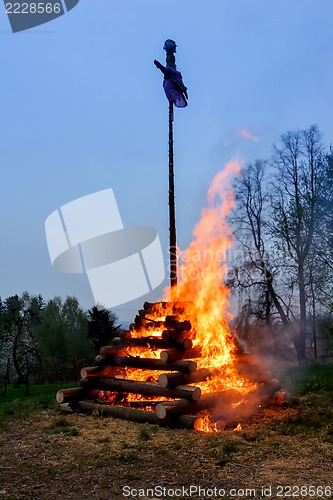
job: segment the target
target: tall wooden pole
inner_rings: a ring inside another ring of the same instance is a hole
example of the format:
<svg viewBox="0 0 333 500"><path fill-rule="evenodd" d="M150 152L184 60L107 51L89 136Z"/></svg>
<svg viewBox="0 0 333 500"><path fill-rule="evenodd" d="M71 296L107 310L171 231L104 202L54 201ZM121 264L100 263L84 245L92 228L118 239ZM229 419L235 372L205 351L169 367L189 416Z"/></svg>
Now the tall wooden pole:
<svg viewBox="0 0 333 500"><path fill-rule="evenodd" d="M171 101L169 104L169 245L170 267L170 280L172 297L174 295L173 291L173 287L177 284L177 255L176 232L175 207L175 200L174 177L174 162L173 139L173 119L174 115L173 111L173 104Z"/></svg>
<svg viewBox="0 0 333 500"><path fill-rule="evenodd" d="M169 101L169 255L171 294L171 298L175 298L175 288L177 284L177 253L176 230L175 206L174 171L173 129L174 111L174 102L177 107L187 107L187 89L183 83L181 73L176 69L175 54L177 45L172 39L166 39L163 49L166 51L166 64L165 68L156 58L154 61L155 66L163 72L164 78L163 86L167 97Z"/></svg>

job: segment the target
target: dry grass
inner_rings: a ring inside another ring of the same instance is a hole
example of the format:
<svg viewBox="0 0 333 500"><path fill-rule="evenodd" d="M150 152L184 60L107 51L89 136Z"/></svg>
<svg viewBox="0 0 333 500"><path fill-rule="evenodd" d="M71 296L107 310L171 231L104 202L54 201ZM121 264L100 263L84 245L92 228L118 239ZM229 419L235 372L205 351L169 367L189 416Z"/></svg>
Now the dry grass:
<svg viewBox="0 0 333 500"><path fill-rule="evenodd" d="M0 435L0 499L48 499L53 498L118 500L126 498L123 494L123 486L128 485L132 488L153 488L157 486L171 488L194 485L225 489L227 499L232 488L255 489L256 498L263 498L261 487L284 485L331 485L333 494L333 402L330 393L318 395L310 394L297 398L290 407L264 410L251 420L247 421L240 432L226 431L220 433L204 434L186 430L173 430L113 419L75 414L64 414L56 410L48 410L37 413L22 422L14 421ZM246 496L240 494L232 498L240 498ZM191 499L200 497L192 495Z"/></svg>

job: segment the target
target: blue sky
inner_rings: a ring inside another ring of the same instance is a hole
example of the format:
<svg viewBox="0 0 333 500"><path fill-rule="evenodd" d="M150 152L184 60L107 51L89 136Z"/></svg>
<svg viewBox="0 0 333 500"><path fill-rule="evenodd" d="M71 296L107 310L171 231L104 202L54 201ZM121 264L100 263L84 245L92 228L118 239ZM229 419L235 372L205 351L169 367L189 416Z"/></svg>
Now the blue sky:
<svg viewBox="0 0 333 500"><path fill-rule="evenodd" d="M0 251L0 294L2 298L25 291L41 293L47 300L55 296L76 295L84 309L93 306L93 299L86 276L61 274L52 269L47 250L44 228L45 217L62 205L87 194L112 187L125 225L144 225L154 227L159 233L166 260L168 240L168 143L168 106L162 87L162 75L153 64L154 57L165 62L163 44L166 38L173 38L178 46L176 61L189 92L189 107L175 111L175 159L178 244L183 250L190 243L192 230L205 203L208 186L215 174L236 155L245 162L269 156L274 142L286 131L318 124L328 146L333 140L332 100L333 78L333 4L331 0L208 0L204 2L189 0L163 2L159 0L80 0L79 4L69 13L43 26L15 34L11 32L3 4L0 5L1 118L0 167L1 240ZM132 318L145 300L158 300L167 280L155 292L143 298L115 309L121 320Z"/></svg>

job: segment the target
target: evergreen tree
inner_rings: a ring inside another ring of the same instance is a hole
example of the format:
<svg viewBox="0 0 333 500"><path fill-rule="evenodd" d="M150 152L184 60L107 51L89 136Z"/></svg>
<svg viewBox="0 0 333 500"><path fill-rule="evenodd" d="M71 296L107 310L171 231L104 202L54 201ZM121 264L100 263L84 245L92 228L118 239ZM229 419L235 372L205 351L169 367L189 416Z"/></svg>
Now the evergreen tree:
<svg viewBox="0 0 333 500"><path fill-rule="evenodd" d="M94 345L96 352L99 352L100 348L104 345L108 345L113 338L119 335L120 325L116 326L115 324L118 319L116 315L110 311L106 309L100 309L99 310L97 306L93 306L88 312L88 336L92 341Z"/></svg>

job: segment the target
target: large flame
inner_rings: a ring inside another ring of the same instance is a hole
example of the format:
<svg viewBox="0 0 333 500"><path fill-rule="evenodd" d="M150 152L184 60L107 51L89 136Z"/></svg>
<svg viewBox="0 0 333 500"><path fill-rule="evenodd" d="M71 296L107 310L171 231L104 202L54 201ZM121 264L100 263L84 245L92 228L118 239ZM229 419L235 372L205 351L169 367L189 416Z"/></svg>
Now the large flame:
<svg viewBox="0 0 333 500"><path fill-rule="evenodd" d="M187 311L190 317L195 333L194 346L201 346L202 355L198 362L198 367L210 368L212 376L211 380L201 384L203 393L208 392L235 389L245 393L254 386L239 376L234 366L236 351L236 342L229 329L228 322L232 317L228 310L230 292L224 283L227 272L227 256L233 244L232 233L227 221L227 217L234 204L233 192L231 188L231 178L240 171L240 163L236 160L228 163L224 170L218 173L213 180L208 192L208 207L203 209L201 218L194 230L194 239L187 250L181 256L182 261L179 270L179 280L176 289L165 291L165 298L171 301L171 296L181 302L188 302Z"/></svg>

